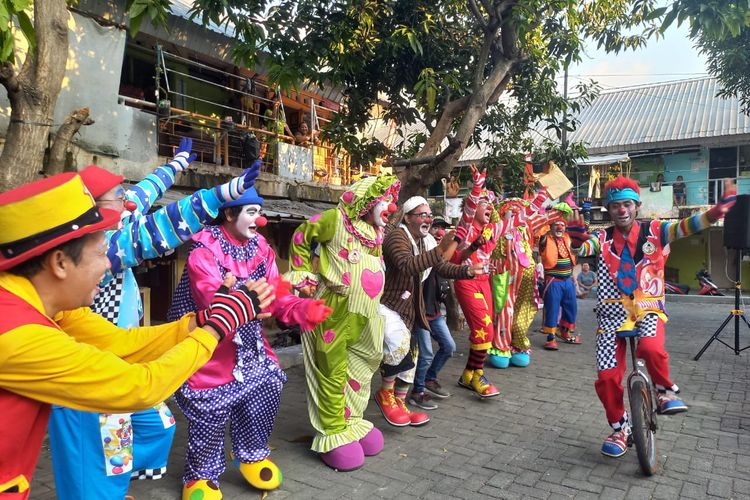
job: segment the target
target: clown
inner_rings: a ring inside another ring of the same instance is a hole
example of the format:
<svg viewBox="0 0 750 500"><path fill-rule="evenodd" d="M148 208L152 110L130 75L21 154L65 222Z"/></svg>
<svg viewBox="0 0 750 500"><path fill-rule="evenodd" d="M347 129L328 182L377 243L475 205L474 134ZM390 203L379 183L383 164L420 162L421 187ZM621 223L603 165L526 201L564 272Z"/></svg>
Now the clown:
<svg viewBox="0 0 750 500"><path fill-rule="evenodd" d="M458 228L467 228L465 235L460 236L462 240L451 260L455 264L465 264L471 266L482 264L483 274L473 279L454 280L454 289L458 300L470 329L470 354L465 368L458 382L459 386L472 390L483 399L499 395L499 390L489 382L484 374L484 365L488 350L492 345L493 320L494 310L489 279L490 257L502 234L504 223L496 223L490 222L493 212L492 203L495 194L484 189L486 175L472 164L473 188L469 195L464 201L464 210Z"/></svg>
<svg viewBox="0 0 750 500"><path fill-rule="evenodd" d="M545 287L544 292L544 321L543 332L547 334L547 340L543 348L550 350L558 350L556 335L564 342L572 344L581 344L580 336L574 333L577 311L577 301L575 284L572 275L573 268L576 263L576 258L571 248L571 238L566 232L566 222L558 219L552 226L549 232L540 239L539 246L539 251L544 268Z"/></svg>
<svg viewBox="0 0 750 500"><path fill-rule="evenodd" d="M188 441L184 476L183 499L220 499L219 478L225 468L224 437L227 420L231 423L232 455L243 477L255 488L266 490L277 488L283 479L280 470L269 458L270 450L267 444L279 406L281 389L287 378L262 332L261 320L255 320L237 329L215 353L209 362L192 376L174 395L188 422ZM203 310L223 287L235 288L249 281L268 280L275 288L276 299L266 315L273 315L286 324L298 324L304 330L310 330L331 312L320 301L300 298L290 294L281 280L276 266L274 252L257 230L267 224L262 214L263 199L251 187L240 198L223 204L215 225L210 226L193 236L194 244L190 252L182 278L176 290L168 317L179 317L187 312ZM201 325L202 313L196 320Z"/></svg>
<svg viewBox="0 0 750 500"><path fill-rule="evenodd" d="M537 312L537 276L536 265L533 258L534 235L544 226L561 217L560 209L568 205L560 204L548 212L542 205L550 198L543 187L531 201L514 198L505 199L498 206L498 216L493 221L502 219L504 224L501 230L502 238L492 254L495 267L493 294L497 306L492 347L489 351L488 363L495 368L505 368L509 366L525 367L530 364L530 343L527 335L529 327Z"/></svg>
<svg viewBox="0 0 750 500"><path fill-rule="evenodd" d="M394 210L400 184L393 175L366 177L355 183L342 195L338 206L313 217L294 232L290 250L291 270L287 275L294 286L320 298L333 310L332 315L312 332L302 336L309 417L316 432L312 446L326 465L340 471L354 470L362 466L366 457L378 454L383 449L383 435L371 422L363 419L363 413L368 403L372 376L382 360L384 321L378 310L384 282L383 258L381 248L386 222ZM311 245L314 241L321 245L320 258L317 274L313 274Z"/></svg>
<svg viewBox="0 0 750 500"><path fill-rule="evenodd" d="M152 206L173 184L177 175L185 171L196 157L191 151L192 139L182 139L175 156L168 164L159 167L126 191L122 185L123 178L95 165L88 166L79 174L98 207L116 210L120 215L120 224L106 232L108 244L107 255L111 265L100 285L91 309L119 327L129 329L138 326L143 313L139 289L133 269L145 260L154 259L177 247L215 218L222 203L235 199L254 183L260 168L260 161L256 162L240 176L223 185L201 190L150 213ZM63 500L72 499L81 500L107 498L121 498L126 495L131 479L159 479L164 475L175 429L175 423L167 404L161 403L150 409L134 413L110 414L103 418L97 414L59 406L53 406L49 429L57 497ZM128 448L134 460L115 469L101 453L108 448L109 429L120 426L121 422L131 430L133 438Z"/></svg>
<svg viewBox="0 0 750 500"><path fill-rule="evenodd" d="M657 390L657 410L666 415L688 410L678 395L679 388L670 378L667 353L664 346L666 315L664 293L664 268L668 252L668 244L677 239L699 232L723 217L736 201L736 188L729 179L724 182L724 197L709 210L675 222L655 220L640 223L636 218L640 200L640 189L634 180L620 176L605 185L606 206L614 226L587 235L582 219L569 223L568 230L575 244L580 244L579 256L598 256L598 296L597 363L598 377L595 383L596 392L605 409L607 420L614 431L604 441L601 451L605 456L618 457L624 455L632 438L628 415L624 408L622 380L626 367L625 358L626 352L625 339L617 337L617 331L640 330L636 356L644 361Z"/></svg>

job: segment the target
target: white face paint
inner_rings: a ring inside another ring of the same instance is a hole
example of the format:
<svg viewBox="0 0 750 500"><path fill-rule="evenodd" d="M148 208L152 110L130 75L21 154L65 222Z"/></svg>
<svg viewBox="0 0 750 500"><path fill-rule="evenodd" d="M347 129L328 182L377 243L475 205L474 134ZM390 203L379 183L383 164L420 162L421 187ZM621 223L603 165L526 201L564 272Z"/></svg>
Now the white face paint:
<svg viewBox="0 0 750 500"><path fill-rule="evenodd" d="M388 209L391 202L382 200L373 208L374 222L375 226L380 227L385 227L388 221L389 212Z"/></svg>
<svg viewBox="0 0 750 500"><path fill-rule="evenodd" d="M250 239L257 236L257 229L256 220L262 215L261 206L256 204L242 206L242 209L233 223L235 232L235 234L242 236L245 239Z"/></svg>

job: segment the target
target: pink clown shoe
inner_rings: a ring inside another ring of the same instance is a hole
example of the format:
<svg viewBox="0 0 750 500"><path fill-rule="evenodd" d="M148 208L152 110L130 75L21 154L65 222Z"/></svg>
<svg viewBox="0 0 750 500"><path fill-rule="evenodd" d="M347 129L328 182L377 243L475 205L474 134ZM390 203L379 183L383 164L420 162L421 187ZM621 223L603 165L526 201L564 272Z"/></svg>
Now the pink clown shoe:
<svg viewBox="0 0 750 500"><path fill-rule="evenodd" d="M365 456L374 456L380 453L384 446L384 438L382 432L377 429L374 426L363 438L358 441L361 446Z"/></svg>
<svg viewBox="0 0 750 500"><path fill-rule="evenodd" d="M319 454L322 461L331 468L338 471L345 472L358 469L364 465L365 457L362 446L357 440L338 447L328 452Z"/></svg>

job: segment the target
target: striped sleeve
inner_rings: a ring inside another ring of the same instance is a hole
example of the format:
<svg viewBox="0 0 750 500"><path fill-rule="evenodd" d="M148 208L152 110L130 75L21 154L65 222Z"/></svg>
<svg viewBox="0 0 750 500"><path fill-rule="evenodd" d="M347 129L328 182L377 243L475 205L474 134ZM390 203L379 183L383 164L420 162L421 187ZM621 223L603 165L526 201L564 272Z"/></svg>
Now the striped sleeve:
<svg viewBox="0 0 750 500"><path fill-rule="evenodd" d="M584 241L577 252L578 257L583 257L594 256L600 253L601 250L600 235L598 232L590 236L588 240Z"/></svg>
<svg viewBox="0 0 750 500"><path fill-rule="evenodd" d="M120 229L108 233L109 242L108 255L111 266L105 281L127 268L134 267L145 260L155 258L179 246L217 216L221 202L213 189L198 191L189 196L168 205L151 214L132 219Z"/></svg>
<svg viewBox="0 0 750 500"><path fill-rule="evenodd" d="M383 252L387 262L392 262L399 272L409 276L415 276L429 268L435 266L443 261L436 248L429 251L414 255L413 248L404 231L397 230L390 233L383 244Z"/></svg>
<svg viewBox="0 0 750 500"><path fill-rule="evenodd" d="M711 225L707 212L703 212L677 221L659 221L660 239L663 246L673 241L699 232L707 228Z"/></svg>
<svg viewBox="0 0 750 500"><path fill-rule="evenodd" d="M148 212L155 201L162 197L167 190L173 185L175 179L174 168L168 164L158 167L141 181L129 189L127 193L128 199L135 202L137 206L137 213L142 214Z"/></svg>

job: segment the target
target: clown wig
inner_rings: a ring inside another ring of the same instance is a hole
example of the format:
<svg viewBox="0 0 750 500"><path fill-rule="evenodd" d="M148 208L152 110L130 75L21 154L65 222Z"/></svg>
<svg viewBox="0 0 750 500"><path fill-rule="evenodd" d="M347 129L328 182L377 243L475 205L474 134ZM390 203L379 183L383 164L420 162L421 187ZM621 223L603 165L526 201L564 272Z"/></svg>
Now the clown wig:
<svg viewBox="0 0 750 500"><path fill-rule="evenodd" d="M640 188L635 180L620 175L617 177L609 181L605 184L604 189L606 200L605 204L607 205L614 201L620 201L628 199L640 203Z"/></svg>

